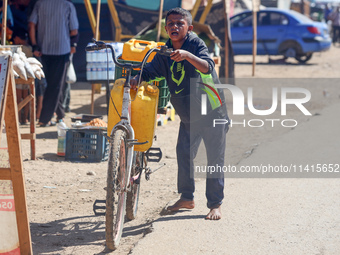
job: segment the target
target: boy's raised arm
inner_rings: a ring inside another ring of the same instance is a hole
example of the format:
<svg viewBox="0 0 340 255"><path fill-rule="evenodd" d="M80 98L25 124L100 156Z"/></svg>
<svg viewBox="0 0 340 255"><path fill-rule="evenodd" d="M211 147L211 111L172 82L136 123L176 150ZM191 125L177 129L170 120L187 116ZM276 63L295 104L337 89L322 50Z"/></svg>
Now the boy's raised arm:
<svg viewBox="0 0 340 255"><path fill-rule="evenodd" d="M171 59L177 62L184 60L186 60L190 63L197 69L201 72L204 73L210 72L209 71L209 65L207 61L198 57L187 51L183 50L175 50L171 55Z"/></svg>

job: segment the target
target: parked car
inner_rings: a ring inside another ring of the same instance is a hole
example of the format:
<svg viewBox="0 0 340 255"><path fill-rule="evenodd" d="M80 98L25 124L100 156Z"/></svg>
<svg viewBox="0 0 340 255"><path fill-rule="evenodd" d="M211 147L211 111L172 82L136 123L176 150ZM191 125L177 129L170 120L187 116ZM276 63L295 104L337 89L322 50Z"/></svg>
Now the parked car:
<svg viewBox="0 0 340 255"><path fill-rule="evenodd" d="M331 45L331 39L329 35L329 29L325 23L317 22L313 21L307 17L293 10L283 10L275 8L267 8L257 13L257 55L282 55L286 58L293 57L301 63L304 63L311 59L313 53L328 50ZM231 17L231 37L233 49L235 55L252 55L253 30L252 26L253 22L252 11L245 11Z"/></svg>

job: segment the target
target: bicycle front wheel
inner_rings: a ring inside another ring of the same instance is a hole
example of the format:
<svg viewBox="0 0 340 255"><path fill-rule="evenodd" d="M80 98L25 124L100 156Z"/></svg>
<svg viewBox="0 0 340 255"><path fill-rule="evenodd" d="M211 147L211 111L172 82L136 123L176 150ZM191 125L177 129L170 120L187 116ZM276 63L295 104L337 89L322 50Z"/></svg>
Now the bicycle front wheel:
<svg viewBox="0 0 340 255"><path fill-rule="evenodd" d="M113 140L110 144L110 150L108 162L107 183L106 210L106 244L109 249L114 250L117 248L121 238L123 228L125 212L126 200L126 181L128 177L127 174L127 154L126 133L121 130L117 130L113 135Z"/></svg>

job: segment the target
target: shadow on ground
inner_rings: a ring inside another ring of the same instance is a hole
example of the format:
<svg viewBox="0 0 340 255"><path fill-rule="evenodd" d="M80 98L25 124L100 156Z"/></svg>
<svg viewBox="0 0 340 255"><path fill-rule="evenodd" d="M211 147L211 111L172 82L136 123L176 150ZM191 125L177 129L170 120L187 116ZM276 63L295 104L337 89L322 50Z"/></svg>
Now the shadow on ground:
<svg viewBox="0 0 340 255"><path fill-rule="evenodd" d="M282 60L278 60L274 59L272 60L271 60L266 63L262 62L258 63L255 64L259 66L277 65L298 66L314 66L318 64L310 63L288 62ZM251 65L254 63L250 62L243 62L235 61L235 64L242 65Z"/></svg>
<svg viewBox="0 0 340 255"><path fill-rule="evenodd" d="M66 251L64 250L68 247L84 246L88 245L102 247L103 250L98 254L105 254L113 252L105 247L105 218L102 216L83 216L81 217L77 217L67 218L46 223L31 223L30 225L34 254L44 254L48 253L59 254ZM134 236L142 234L146 234L151 232L151 222L124 228L123 231L122 237Z"/></svg>
<svg viewBox="0 0 340 255"><path fill-rule="evenodd" d="M59 254L66 247L72 246L93 245L102 246L105 250L105 223L103 217L91 216L85 216L81 217L77 217L62 219L47 223L32 223L30 224L34 254L39 254L52 253Z"/></svg>
<svg viewBox="0 0 340 255"><path fill-rule="evenodd" d="M55 131L50 131L42 133L36 134L36 138L39 139L56 139L58 138L57 131L57 127L55 127Z"/></svg>

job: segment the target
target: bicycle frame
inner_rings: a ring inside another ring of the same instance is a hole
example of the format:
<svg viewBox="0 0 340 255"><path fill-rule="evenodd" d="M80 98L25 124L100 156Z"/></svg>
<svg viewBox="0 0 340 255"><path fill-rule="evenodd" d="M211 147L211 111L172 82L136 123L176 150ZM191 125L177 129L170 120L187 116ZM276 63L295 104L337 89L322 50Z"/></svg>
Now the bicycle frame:
<svg viewBox="0 0 340 255"><path fill-rule="evenodd" d="M131 110L130 103L131 99L130 94L130 77L131 69L127 69L127 76L124 88L122 106L122 110L121 119L113 128L111 132L111 137L117 129L124 129L127 134L127 143L128 147L127 156L128 154L127 161L127 172L129 177L130 177L133 160L133 155L135 140L135 136L133 128L130 123ZM130 178L127 178L126 183L124 187L127 188L130 182Z"/></svg>

